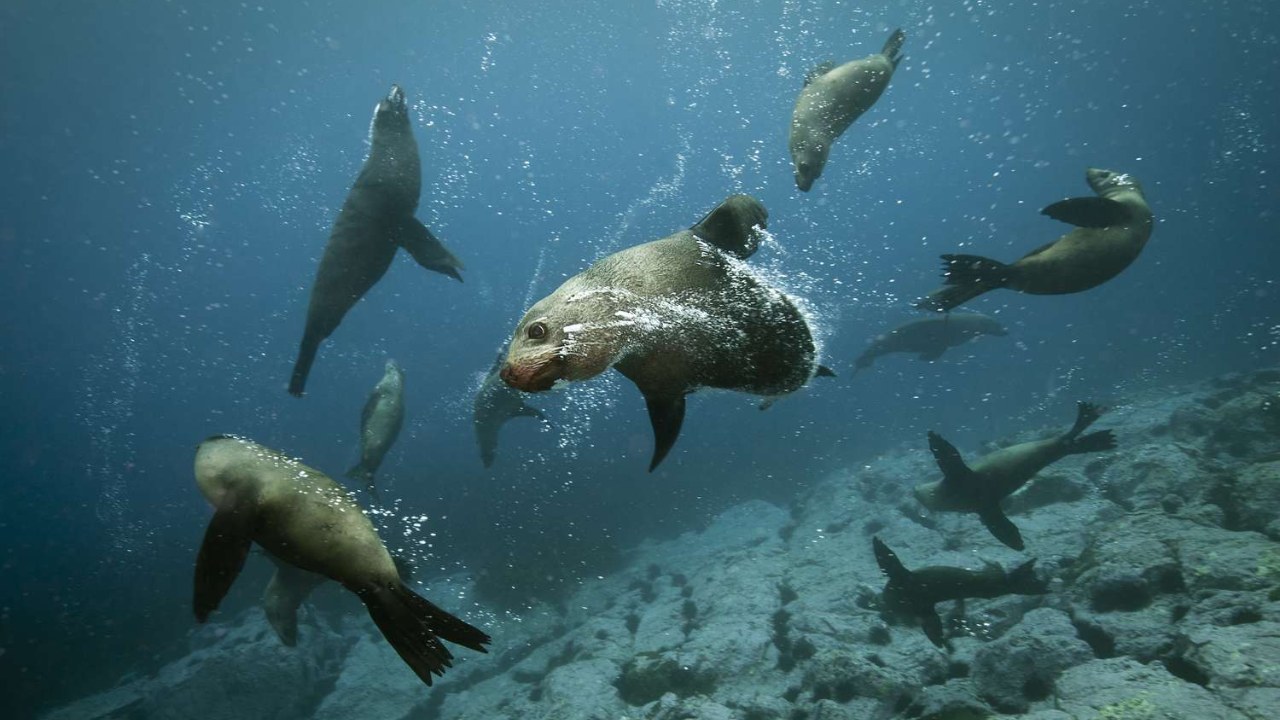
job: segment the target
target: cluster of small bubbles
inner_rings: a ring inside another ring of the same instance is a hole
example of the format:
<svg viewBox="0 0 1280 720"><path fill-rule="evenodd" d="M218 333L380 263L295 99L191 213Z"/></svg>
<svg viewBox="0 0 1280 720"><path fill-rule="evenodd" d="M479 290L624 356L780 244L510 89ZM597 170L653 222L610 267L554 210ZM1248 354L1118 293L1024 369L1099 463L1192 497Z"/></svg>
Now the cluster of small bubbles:
<svg viewBox="0 0 1280 720"><path fill-rule="evenodd" d="M620 387L617 373L605 373L589 383L575 383L566 388L562 411L566 421L554 423L558 435L557 446L571 458L576 458L578 449L589 441L594 421L606 422L612 417Z"/></svg>

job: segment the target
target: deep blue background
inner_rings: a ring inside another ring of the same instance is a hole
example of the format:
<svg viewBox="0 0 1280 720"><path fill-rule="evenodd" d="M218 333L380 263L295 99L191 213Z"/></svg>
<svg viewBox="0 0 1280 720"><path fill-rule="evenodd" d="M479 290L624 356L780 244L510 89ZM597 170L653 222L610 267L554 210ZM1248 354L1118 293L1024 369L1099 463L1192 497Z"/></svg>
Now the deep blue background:
<svg viewBox="0 0 1280 720"><path fill-rule="evenodd" d="M190 625L190 567L209 512L191 480L192 448L209 433L243 433L337 475L355 459L359 409L389 355L406 369L410 418L381 480L405 511L431 517L421 572L456 571L500 549L586 538L626 546L645 536L678 532L743 497L786 498L827 473L896 446L921 447L925 429L939 429L964 448L1028 425L1068 423L1076 398L1123 403L1126 394L1223 371L1275 364L1280 336L1277 233L1280 13L1269 0L1216 3L1097 0L951 3L727 2L590 3L300 2L283 7L147 0L125 3L11 0L0 9L0 403L0 568L0 668L14 712L71 698L176 651ZM496 467L483 471L470 432L471 395L524 306L600 255L682 229L735 190L761 198L778 241L752 259L813 305L826 338L825 361L840 374L758 413L749 399L724 393L693 397L682 439L658 473L645 473L651 437L638 393L615 377L539 398L555 427L517 420L505 430ZM1088 192L1082 173L1090 165L1134 173L1144 184L1160 224L1143 257L1112 283L1080 295L1045 298L995 292L971 306L1000 316L1015 332L952 353L935 366L893 356L851 379L852 359L873 335L912 316L908 301L935 286L939 254L961 248L1009 261L1066 230L1036 212L1051 201ZM284 392L327 228L361 164L372 106L394 81L410 94L424 168L422 218L468 265L461 285L400 260L323 348L302 401ZM844 135L811 194L795 190L785 141L791 108L805 70L825 58L846 60L876 51L895 25L907 30L906 60L879 104ZM227 608L253 603L260 585L242 581Z"/></svg>

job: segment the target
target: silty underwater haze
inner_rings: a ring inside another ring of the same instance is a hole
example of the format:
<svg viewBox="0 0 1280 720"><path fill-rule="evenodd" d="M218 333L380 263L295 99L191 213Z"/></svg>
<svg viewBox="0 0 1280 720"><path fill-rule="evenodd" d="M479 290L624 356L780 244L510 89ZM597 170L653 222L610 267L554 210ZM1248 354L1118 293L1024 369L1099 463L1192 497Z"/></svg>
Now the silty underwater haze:
<svg viewBox="0 0 1280 720"><path fill-rule="evenodd" d="M292 5L11 3L0 11L0 182L7 211L0 217L3 445L0 665L14 718L108 687L126 673L145 674L188 650L192 564L210 513L191 479L194 446L212 433L243 434L337 476L357 459L360 410L389 357L405 369L406 425L378 475L387 510L374 516L388 546L411 559L418 580L453 573L498 576L499 599L433 598L482 628L505 616L540 613L583 579L609 574L642 539L672 537L749 498L784 504L825 475L897 447L921 448L933 428L963 449L1031 427L1063 425L1077 403L1275 365L1280 336L1275 224L1280 11L1268 2L686 2L650 3L299 3ZM653 440L640 395L615 373L529 400L548 416L505 425L493 468L483 468L471 429L472 396L525 308L600 256L686 228L731 193L750 193L767 207L772 238L749 263L804 301L821 333L821 361L836 371L759 413L756 398L717 391L692 395L680 440L658 471L646 473ZM1112 168L1140 179L1157 221L1145 252L1115 280L1081 294L1037 297L1000 289L964 306L1000 319L1010 333L951 350L934 364L890 354L854 377L853 361L875 335L919 315L910 302L938 286L939 254L964 251L1010 261L1068 230L1038 211L1061 198L1087 195L1086 167ZM318 260L336 214L366 154L371 109L394 82L405 88L424 173L418 217L465 262L464 284L421 270L403 254L323 346L302 400L285 393ZM880 101L843 135L810 193L797 191L786 146L792 106L810 67L876 53L894 27L906 31L905 59ZM253 556L222 607L223 618L255 605L270 564ZM358 608L330 587L314 601L337 614Z"/></svg>

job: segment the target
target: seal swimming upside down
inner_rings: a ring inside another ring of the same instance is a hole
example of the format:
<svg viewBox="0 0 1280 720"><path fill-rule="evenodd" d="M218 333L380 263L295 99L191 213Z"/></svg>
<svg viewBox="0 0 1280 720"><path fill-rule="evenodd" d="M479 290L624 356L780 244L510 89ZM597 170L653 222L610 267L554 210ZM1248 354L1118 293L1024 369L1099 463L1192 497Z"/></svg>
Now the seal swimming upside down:
<svg viewBox="0 0 1280 720"><path fill-rule="evenodd" d="M1020 488L1045 467L1070 454L1092 453L1112 449L1117 445L1110 429L1081 436L1082 432L1100 417L1102 410L1093 404L1080 401L1077 406L1077 418L1072 428L1061 436L1018 444L995 451L978 460L972 467L966 465L955 447L936 433L928 432L930 449L943 475L943 480L919 486L914 491L916 498L930 511L975 512L992 535L1009 547L1020 551L1025 548L1019 530L1004 513L1000 505L1003 499Z"/></svg>
<svg viewBox="0 0 1280 720"><path fill-rule="evenodd" d="M794 107L789 138L789 147L793 162L797 187L806 193L823 171L833 144L854 121L871 108L884 91L902 58L900 52L906 36L900 28L890 35L881 52L837 66L829 61L810 70Z"/></svg>
<svg viewBox="0 0 1280 720"><path fill-rule="evenodd" d="M418 206L421 187L421 170L418 146L413 136L404 91L394 84L388 96L376 105L371 130L371 148L367 158L337 217L318 267L310 299L304 333L289 385L290 394L301 397L320 344L334 332L350 309L383 277L399 248L405 249L421 266L460 280L461 263L414 215Z"/></svg>
<svg viewBox="0 0 1280 720"><path fill-rule="evenodd" d="M350 494L328 476L283 454L243 438L215 435L199 445L195 458L195 475L200 491L215 508L197 558L194 579L194 608L197 621L204 622L220 603L240 571L254 542L277 561L336 581L361 599L379 630L406 663L427 685L452 664L452 655L441 639L484 653L489 635L424 599L407 586L367 515ZM278 598L286 623L316 579L296 576L290 579L292 588ZM281 639L290 639L287 626Z"/></svg>
<svg viewBox="0 0 1280 720"><path fill-rule="evenodd" d="M978 255L944 254L944 285L916 303L920 309L947 311L993 289L1006 288L1029 294L1069 294L1091 289L1115 277L1136 259L1151 236L1154 220L1140 185L1132 175L1089 167L1085 177L1097 196L1072 198L1049 205L1041 213L1077 227L1009 265Z"/></svg>
<svg viewBox="0 0 1280 720"><path fill-rule="evenodd" d="M638 386L645 399L656 441L650 471L664 459L679 434L685 412L685 396L701 387L721 388L765 396L785 395L801 387L816 374L831 374L816 361L818 353L809 323L788 296L767 284L741 261L756 251L768 216L764 207L752 197L735 194L724 201L690 229L609 255L570 279L530 309L516 327L500 377L511 386L529 392L548 390L558 381L584 381L613 367Z"/></svg>

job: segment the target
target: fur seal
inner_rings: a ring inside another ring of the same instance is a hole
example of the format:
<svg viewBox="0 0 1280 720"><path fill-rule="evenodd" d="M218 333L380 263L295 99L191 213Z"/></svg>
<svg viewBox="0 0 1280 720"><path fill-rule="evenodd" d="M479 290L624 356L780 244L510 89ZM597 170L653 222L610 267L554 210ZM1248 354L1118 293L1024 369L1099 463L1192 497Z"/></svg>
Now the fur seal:
<svg viewBox="0 0 1280 720"><path fill-rule="evenodd" d="M1086 180L1097 196L1071 198L1047 206L1041 213L1077 227L1010 264L975 255L949 254L941 256L944 262L944 285L916 303L922 309L946 311L993 289L1006 288L1029 294L1070 294L1090 289L1115 277L1137 259L1153 231L1153 215L1138 181L1132 175L1090 167L1086 172Z"/></svg>
<svg viewBox="0 0 1280 720"><path fill-rule="evenodd" d="M371 392L362 411L360 435L360 461L346 472L347 477L364 483L371 496L377 499L375 474L386 454L395 442L402 427L404 418L403 373L395 361L390 359L385 364L384 375Z"/></svg>
<svg viewBox="0 0 1280 720"><path fill-rule="evenodd" d="M768 215L762 204L748 196L734 194L691 228L602 258L534 305L517 325L500 376L508 385L527 392L544 391L559 381L584 381L613 367L635 384L645 399L656 440L650 471L663 460L678 436L685 413L685 396L701 387L721 388L765 396L783 395L797 390L816 374L830 374L817 361L818 353L808 321L785 294L767 284L742 261L757 250Z"/></svg>
<svg viewBox="0 0 1280 720"><path fill-rule="evenodd" d="M1076 421L1070 430L1057 437L1017 444L988 454L969 467L954 446L933 431L928 433L930 449L943 475L943 480L919 486L914 490L916 498L930 511L975 512L992 535L1009 547L1021 551L1025 547L1019 531L999 506L1002 500L1021 487L1043 468L1070 454L1101 452L1116 447L1115 439L1110 429L1081 436L1082 432L1100 417L1102 410L1091 403L1079 402Z"/></svg>
<svg viewBox="0 0 1280 720"><path fill-rule="evenodd" d="M934 645L941 648L946 647L942 622L935 608L937 602L970 598L994 598L1009 594L1032 595L1048 593L1048 585L1036 577L1034 567L1036 560L1032 558L1007 574L999 564L988 563L982 571L940 566L931 566L912 571L907 569L892 550L877 537L873 537L873 548L878 565L888 578L881 596L884 611L891 616L908 616L919 620L926 635Z"/></svg>
<svg viewBox="0 0 1280 720"><path fill-rule="evenodd" d="M795 170L795 180L799 190L807 192L822 173L833 144L854 121L873 106L884 91L902 58L900 51L906 35L898 28L891 35L879 53L837 66L829 60L808 72L793 111L789 140L789 147Z"/></svg>
<svg viewBox="0 0 1280 720"><path fill-rule="evenodd" d="M326 581L324 576L303 570L282 561L268 554L276 569L264 590L261 601L266 617L284 646L293 647L297 645L298 627L297 614L301 604L314 588Z"/></svg>
<svg viewBox="0 0 1280 720"><path fill-rule="evenodd" d="M254 541L280 562L336 581L361 599L375 624L404 661L428 685L452 663L452 655L441 639L484 653L490 636L417 595L406 584L368 517L350 494L325 474L250 440L229 436L213 436L199 445L195 458L195 475L200 491L215 508L197 558L194 577L194 609L197 620L203 623L219 604L240 571Z"/></svg>
<svg viewBox="0 0 1280 720"><path fill-rule="evenodd" d="M538 409L524 403L523 394L504 383L499 376L507 355L507 350L505 346L499 353L493 365L483 381L474 399L473 410L473 427L484 467L491 467L496 457L499 431L508 420L517 417L532 417L546 421L544 414Z"/></svg>
<svg viewBox="0 0 1280 720"><path fill-rule="evenodd" d="M948 348L961 345L981 335L1007 336L1007 331L1003 325L992 318L974 313L949 313L941 317L929 317L908 322L876 338L871 344L855 361L855 373L871 366L876 358L890 353L916 353L921 361L932 361L938 359Z"/></svg>
<svg viewBox="0 0 1280 720"><path fill-rule="evenodd" d="M412 132L404 91L394 84L388 96L376 105L371 128L371 149L362 169L339 212L318 267L311 294L304 333L289 385L290 394L301 397L319 346L338 327L347 312L382 278L400 247L407 251L421 266L461 281L462 264L414 215L418 206L421 187L421 169L418 147Z"/></svg>

